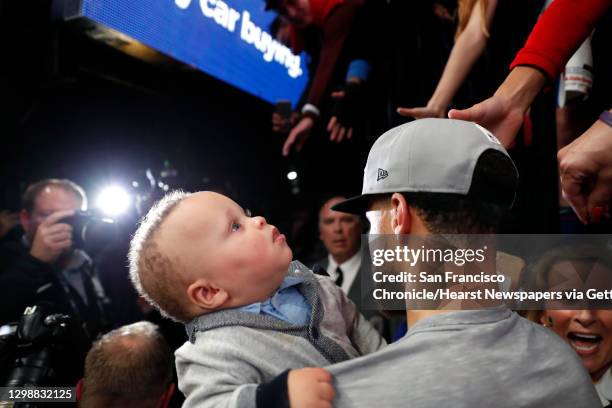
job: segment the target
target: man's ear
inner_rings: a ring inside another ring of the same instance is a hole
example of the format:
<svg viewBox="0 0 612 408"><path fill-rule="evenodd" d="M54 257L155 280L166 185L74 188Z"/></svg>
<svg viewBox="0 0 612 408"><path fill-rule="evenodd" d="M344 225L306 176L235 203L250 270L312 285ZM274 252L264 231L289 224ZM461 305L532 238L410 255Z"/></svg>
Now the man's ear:
<svg viewBox="0 0 612 408"><path fill-rule="evenodd" d="M546 314L545 312L541 312L539 316L539 322L541 325L546 327Z"/></svg>
<svg viewBox="0 0 612 408"><path fill-rule="evenodd" d="M554 324L554 323L551 317L547 313L545 310L544 312L540 313L539 321L544 327L553 328Z"/></svg>
<svg viewBox="0 0 612 408"><path fill-rule="evenodd" d="M410 208L403 194L399 193L393 193L391 200L392 207L394 214L391 219L393 234L410 234L412 227L412 217L410 212Z"/></svg>
<svg viewBox="0 0 612 408"><path fill-rule="evenodd" d="M204 279L199 279L188 286L187 291L188 298L192 303L205 310L216 310L223 306L229 299L229 294L224 289L220 288Z"/></svg>

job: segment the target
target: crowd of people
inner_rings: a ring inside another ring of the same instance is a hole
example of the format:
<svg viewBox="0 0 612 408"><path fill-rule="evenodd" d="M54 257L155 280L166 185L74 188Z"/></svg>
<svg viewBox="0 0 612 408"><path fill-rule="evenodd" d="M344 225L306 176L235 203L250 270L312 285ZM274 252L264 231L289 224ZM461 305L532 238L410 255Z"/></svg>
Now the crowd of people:
<svg viewBox="0 0 612 408"><path fill-rule="evenodd" d="M20 385L74 385L79 406L184 407L436 407L441 405L519 407L612 407L612 312L599 304L586 304L585 308L548 304L544 310L517 313L499 301L464 310L448 308L398 311L370 310L365 299L371 296L369 250L362 237L521 232L521 225L508 229L509 216L531 191L524 188L524 172L552 162L524 164L524 150L543 137L538 124L556 120L557 138L546 138L549 154L557 153L559 182L557 209L571 208L577 220L587 228L609 226L612 195L612 104L606 80L593 79L593 68L585 61L578 70L566 65L583 43L601 41L611 17L609 0L559 0L514 6L502 0L435 1L431 12L440 25L453 27L454 44L426 103L396 95L407 84L393 74L408 58L384 42L400 28L386 28L383 21L398 22L399 2L367 0L265 0L265 7L278 13L273 32L278 39L310 56L310 81L296 112L274 112L272 128L285 136L282 155L298 155L311 139L324 137L347 148L352 158L333 164L362 184L360 195L347 199L342 185L318 204L318 233L326 255L294 259L292 240L260 216L255 216L221 192L169 192L142 216L120 262L122 279L131 281L130 291L116 292L104 272L106 264L77 243L74 218L89 206L82 187L67 179L44 179L25 188L20 214L0 213L0 322L21 337L29 314L68 320L44 342L27 345L45 348L43 368L36 366L37 377L22 374L28 358L18 347L1 360L0 380ZM605 278L612 275L612 256L563 247L544 254L529 267L543 291L559 268L596 271ZM500 64L493 56L511 54L513 62L479 84L479 72ZM541 92L551 94L554 87L562 97L555 113ZM524 20L504 24L499 15L524 6L515 16ZM591 125L577 126L576 111ZM415 118L395 127L399 117ZM592 47L594 61L602 48Z"/></svg>
<svg viewBox="0 0 612 408"><path fill-rule="evenodd" d="M436 87L425 106L410 108L395 104L394 89L403 87L403 82L389 79L402 59L393 55L398 47L392 44L379 32L364 34L368 27L383 25L376 20L383 18L394 24L393 15L402 11L393 1L386 9L379 2L357 1L266 1L267 7L276 10L286 22L288 34L283 37L296 52L306 50L311 57L311 78L298 112L284 119L290 127L282 150L285 156L293 150L300 151L313 132L337 144L358 137L362 153L367 152L372 141L385 129L396 122L393 111L406 118L448 117L476 122L492 131L518 157L522 155L521 145L530 144L534 138L546 139L547 135L534 135L541 127L537 122L556 122L553 110L529 109L542 89L552 94L552 88L558 87L556 132L562 140L544 142L547 155L557 149L562 193L560 200L561 211L571 205L581 222L598 221L606 214L610 194L609 149L605 148L609 133L610 102L606 73L610 66L606 58L597 55L605 52L592 46L588 60L580 60L579 69L566 64L581 44L605 41L608 3L604 1L582 2L562 1L509 5L502 1L459 1L457 6L455 42ZM435 3L438 19L450 18L448 3ZM276 112L273 117L274 130L286 129ZM508 66L500 66L498 60L511 62L509 75L504 79ZM576 113L584 104L589 105L590 113ZM584 120L594 124L590 129L577 124ZM407 59L419 60L420 55L403 56ZM592 80L594 71L603 77ZM603 66L600 71L592 66L598 63ZM510 7L520 11L509 15ZM522 49L524 38L533 29ZM485 100L488 91L495 95ZM542 7L542 16L534 25ZM481 72L482 64L488 72ZM469 92L462 89L469 86Z"/></svg>

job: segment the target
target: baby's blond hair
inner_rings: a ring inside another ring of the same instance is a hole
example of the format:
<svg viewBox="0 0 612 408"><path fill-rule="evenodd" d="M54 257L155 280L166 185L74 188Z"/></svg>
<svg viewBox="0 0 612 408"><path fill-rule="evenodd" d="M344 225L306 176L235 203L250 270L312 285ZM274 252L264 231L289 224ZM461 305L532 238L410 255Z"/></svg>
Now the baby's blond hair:
<svg viewBox="0 0 612 408"><path fill-rule="evenodd" d="M162 224L179 203L192 194L177 190L167 194L153 206L142 220L130 244L129 256L130 278L138 293L142 296L164 316L176 321L186 323L194 317L189 314L185 293L188 283L184 276L179 270L178 259L172 259L162 252L155 240L155 235Z"/></svg>

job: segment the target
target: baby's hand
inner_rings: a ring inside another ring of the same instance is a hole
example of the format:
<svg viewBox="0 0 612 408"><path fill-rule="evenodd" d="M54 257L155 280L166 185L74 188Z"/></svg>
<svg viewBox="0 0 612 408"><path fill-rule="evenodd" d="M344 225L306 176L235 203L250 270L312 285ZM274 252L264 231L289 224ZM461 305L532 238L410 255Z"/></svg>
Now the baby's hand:
<svg viewBox="0 0 612 408"><path fill-rule="evenodd" d="M321 368L304 368L290 371L287 379L290 404L291 408L331 408L333 400L335 396L335 392L332 386L332 377L330 373Z"/></svg>

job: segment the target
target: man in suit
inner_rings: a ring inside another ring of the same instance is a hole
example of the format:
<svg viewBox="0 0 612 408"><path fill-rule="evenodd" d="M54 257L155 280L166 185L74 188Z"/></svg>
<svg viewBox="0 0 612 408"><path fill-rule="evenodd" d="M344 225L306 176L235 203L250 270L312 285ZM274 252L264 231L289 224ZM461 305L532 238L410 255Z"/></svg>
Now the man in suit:
<svg viewBox="0 0 612 408"><path fill-rule="evenodd" d="M369 272L369 253L361 253L361 235L363 231L363 220L357 215L332 210L331 207L347 199L342 196L335 196L324 202L319 212L319 237L328 252L327 256L316 262L313 271L320 274L327 273L357 306L360 311L370 322L387 340L391 339L389 322L378 311L363 308L363 301L361 277ZM364 262L361 255L368 256Z"/></svg>
<svg viewBox="0 0 612 408"><path fill-rule="evenodd" d="M319 212L319 237L328 252L328 256L316 262L356 304L360 300L356 292L360 285L358 278L362 263L360 245L360 237L362 230L362 223L359 216L332 210L332 206L347 199L341 196L334 196L324 203Z"/></svg>

